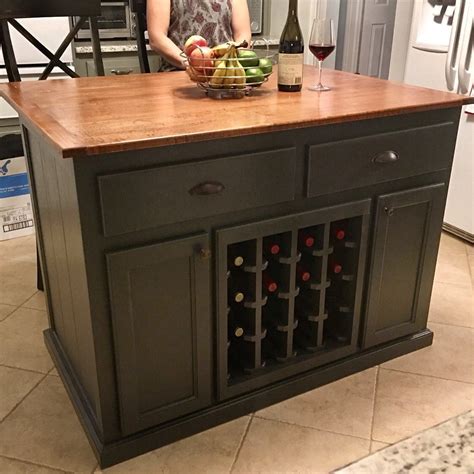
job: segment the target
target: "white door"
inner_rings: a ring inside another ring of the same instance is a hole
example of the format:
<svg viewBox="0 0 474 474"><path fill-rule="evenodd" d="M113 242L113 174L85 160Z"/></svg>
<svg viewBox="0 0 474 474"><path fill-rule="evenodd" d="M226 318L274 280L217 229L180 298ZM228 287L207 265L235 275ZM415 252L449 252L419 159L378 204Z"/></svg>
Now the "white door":
<svg viewBox="0 0 474 474"><path fill-rule="evenodd" d="M387 79L389 75L392 43L394 31L397 0L366 0L364 6L363 22L361 35L358 71L360 74Z"/></svg>

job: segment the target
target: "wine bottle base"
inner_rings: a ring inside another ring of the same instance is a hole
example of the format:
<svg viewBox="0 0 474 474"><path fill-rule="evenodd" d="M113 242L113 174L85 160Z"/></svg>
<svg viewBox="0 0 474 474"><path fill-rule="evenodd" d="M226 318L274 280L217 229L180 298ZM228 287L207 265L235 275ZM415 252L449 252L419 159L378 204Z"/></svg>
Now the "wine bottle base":
<svg viewBox="0 0 474 474"><path fill-rule="evenodd" d="M278 90L282 92L300 92L302 89L302 85L278 85Z"/></svg>

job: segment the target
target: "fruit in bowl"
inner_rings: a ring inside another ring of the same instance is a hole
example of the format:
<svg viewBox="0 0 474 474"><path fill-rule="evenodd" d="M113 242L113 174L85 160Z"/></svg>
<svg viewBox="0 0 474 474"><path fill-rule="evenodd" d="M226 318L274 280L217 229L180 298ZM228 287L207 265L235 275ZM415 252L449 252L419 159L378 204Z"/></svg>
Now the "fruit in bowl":
<svg viewBox="0 0 474 474"><path fill-rule="evenodd" d="M197 35L192 35L194 36L189 37L184 46L184 53L189 57L195 49L199 47L203 48L208 46L206 39L201 36Z"/></svg>
<svg viewBox="0 0 474 474"><path fill-rule="evenodd" d="M259 59L255 51L250 50L246 49L239 49L238 52L238 59L243 68L251 68L258 67L259 65Z"/></svg>
<svg viewBox="0 0 474 474"><path fill-rule="evenodd" d="M264 82L265 78L265 76L262 70L258 68L250 68L246 69L246 84L251 85L260 85Z"/></svg>
<svg viewBox="0 0 474 474"><path fill-rule="evenodd" d="M271 74L273 70L273 64L271 59L269 58L260 58L258 66L259 68L263 73L266 76Z"/></svg>
<svg viewBox="0 0 474 474"><path fill-rule="evenodd" d="M203 47L197 46L191 53L189 56L189 60L190 64L197 74L212 75L214 68L214 54L211 48L204 46Z"/></svg>
<svg viewBox="0 0 474 474"><path fill-rule="evenodd" d="M248 42L237 43L232 41L211 47L202 44L206 39L196 36L192 36L186 42L183 57L186 56L188 67L187 72L191 80L198 83L207 91L215 89L226 90L235 94L231 97L244 97L251 87L257 87L263 84L272 71L272 60L264 58L260 59L257 53L249 48Z"/></svg>

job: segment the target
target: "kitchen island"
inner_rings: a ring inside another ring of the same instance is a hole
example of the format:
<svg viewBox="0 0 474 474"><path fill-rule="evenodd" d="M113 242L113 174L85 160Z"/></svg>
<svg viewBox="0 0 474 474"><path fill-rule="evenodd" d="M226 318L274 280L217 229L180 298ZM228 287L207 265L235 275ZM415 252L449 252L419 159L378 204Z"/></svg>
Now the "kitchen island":
<svg viewBox="0 0 474 474"><path fill-rule="evenodd" d="M181 73L8 84L0 87L0 92L20 114L31 182L50 324L44 338L102 468L431 344L433 335L426 324L460 112L465 97L330 70L324 74L333 91L320 94L303 89L301 94L277 93L275 77L249 97L238 101L209 99ZM306 85L316 77L313 68L306 69Z"/></svg>

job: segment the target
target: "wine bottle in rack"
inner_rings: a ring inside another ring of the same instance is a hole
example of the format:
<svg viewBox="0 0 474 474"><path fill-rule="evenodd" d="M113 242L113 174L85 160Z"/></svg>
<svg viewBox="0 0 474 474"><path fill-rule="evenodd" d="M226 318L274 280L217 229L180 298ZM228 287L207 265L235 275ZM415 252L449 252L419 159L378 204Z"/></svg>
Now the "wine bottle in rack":
<svg viewBox="0 0 474 474"><path fill-rule="evenodd" d="M304 42L302 33L298 19L298 0L290 0L287 20L280 40L279 53L278 80L278 87L280 91L287 92L299 92L302 88L303 76Z"/></svg>
<svg viewBox="0 0 474 474"><path fill-rule="evenodd" d="M228 295L230 303L242 303L245 299L245 290L239 285L235 282L230 282L229 286L228 287Z"/></svg>
<svg viewBox="0 0 474 474"><path fill-rule="evenodd" d="M332 237L336 240L341 241L345 239L346 237L346 230L341 226L337 226L332 229Z"/></svg>
<svg viewBox="0 0 474 474"><path fill-rule="evenodd" d="M281 246L279 240L275 238L269 238L264 240L264 244L263 251L264 255L268 258L274 258L281 254Z"/></svg>
<svg viewBox="0 0 474 474"><path fill-rule="evenodd" d="M300 263L297 267L297 280L300 282L304 283L308 283L311 279L311 272L306 268L302 265Z"/></svg>
<svg viewBox="0 0 474 474"><path fill-rule="evenodd" d="M236 323L231 322L228 329L229 329L229 336L232 338L241 338L244 334L244 329L239 325L234 324Z"/></svg>
<svg viewBox="0 0 474 474"><path fill-rule="evenodd" d="M278 289L278 285L276 281L270 276L268 272L264 272L262 275L262 289L264 294L274 294L276 293Z"/></svg>
<svg viewBox="0 0 474 474"><path fill-rule="evenodd" d="M316 239L315 237L312 233L306 232L300 232L298 238L300 247L304 249L313 249L316 243Z"/></svg>
<svg viewBox="0 0 474 474"><path fill-rule="evenodd" d="M245 261L245 253L242 251L243 249L239 247L232 247L234 248L229 248L228 253L228 268L240 268L244 265Z"/></svg>
<svg viewBox="0 0 474 474"><path fill-rule="evenodd" d="M330 274L333 274L338 275L342 273L343 269L343 267L341 263L335 260L330 260L328 263L328 270Z"/></svg>

